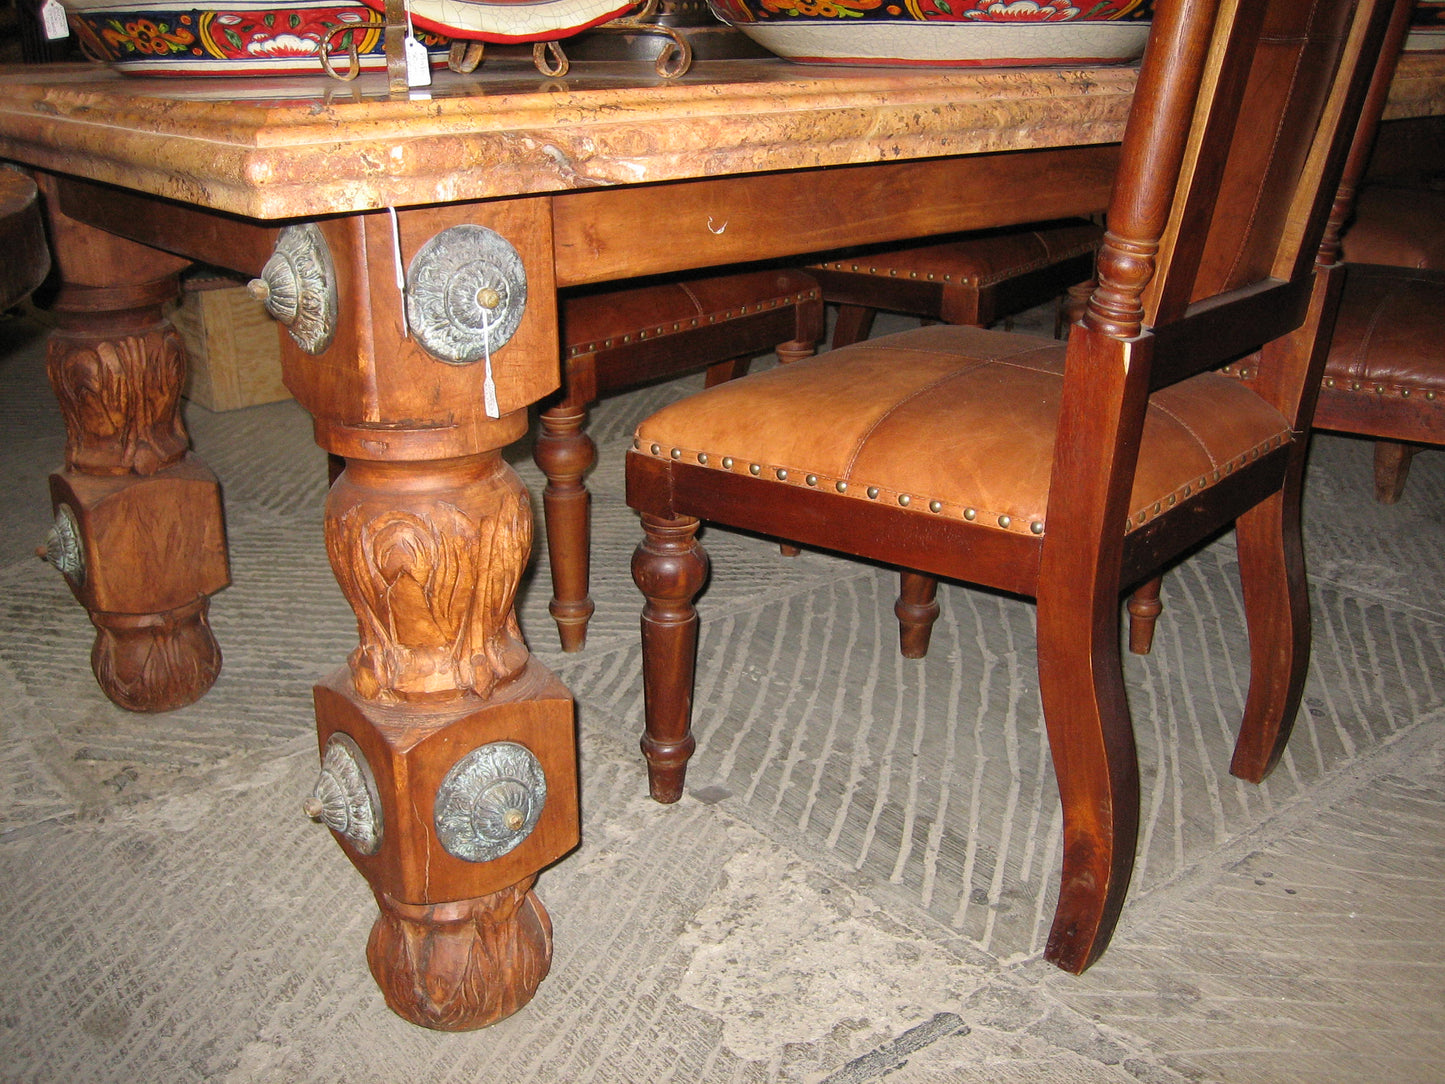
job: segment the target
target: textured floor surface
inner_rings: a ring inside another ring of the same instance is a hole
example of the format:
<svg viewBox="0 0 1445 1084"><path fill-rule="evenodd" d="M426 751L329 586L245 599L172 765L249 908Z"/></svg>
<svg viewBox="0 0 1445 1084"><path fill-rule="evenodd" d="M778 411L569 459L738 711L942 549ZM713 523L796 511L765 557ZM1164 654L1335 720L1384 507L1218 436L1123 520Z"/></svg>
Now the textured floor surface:
<svg viewBox="0 0 1445 1084"><path fill-rule="evenodd" d="M193 443L223 482L234 584L212 602L226 669L201 703L163 716L130 716L107 703L89 675L90 626L60 579L32 555L49 522L45 476L61 459L60 422L43 381L41 329L16 318L0 324L0 491L0 925L0 1081L432 1082L991 1081L1445 1082L1445 977L1436 944L1445 902L1445 453L1420 454L1402 503L1386 508L1369 499L1369 446L1340 436L1316 439L1305 496L1315 634L1305 709L1280 769L1260 788L1226 774L1248 668L1231 537L1217 539L1168 577L1157 651L1126 666L1141 759L1143 814L1135 881L1111 950L1081 979L1040 961L1058 877L1059 812L1034 683L1032 606L951 585L928 660L910 663L896 655L892 572L812 552L785 559L771 543L714 529L705 535L714 575L702 602L696 754L687 797L670 809L648 801L636 741L641 719L636 596L626 569L638 529L622 501L621 454L637 417L700 384L688 379L608 401L594 415L594 623L586 652L564 657L546 614L546 570L524 585L520 617L533 648L579 697L584 843L538 882L558 929L553 971L526 1010L482 1033L441 1035L406 1025L385 1009L362 958L375 904L329 835L299 812L316 766L309 686L344 660L356 626L328 571L319 528L326 467L305 415L291 402L222 414L187 408ZM539 477L521 448L514 463L535 492Z"/></svg>

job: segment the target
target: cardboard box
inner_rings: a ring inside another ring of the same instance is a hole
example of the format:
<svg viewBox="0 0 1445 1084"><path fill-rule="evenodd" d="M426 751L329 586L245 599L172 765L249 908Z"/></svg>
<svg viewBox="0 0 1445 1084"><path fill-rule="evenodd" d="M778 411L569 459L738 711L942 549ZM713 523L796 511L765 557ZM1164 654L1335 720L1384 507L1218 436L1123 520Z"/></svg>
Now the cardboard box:
<svg viewBox="0 0 1445 1084"><path fill-rule="evenodd" d="M281 378L280 326L266 311L262 303L251 297L243 284L229 277L197 276L184 280L182 301L171 317L182 337L190 364L184 395L212 411L226 411L290 398Z"/></svg>

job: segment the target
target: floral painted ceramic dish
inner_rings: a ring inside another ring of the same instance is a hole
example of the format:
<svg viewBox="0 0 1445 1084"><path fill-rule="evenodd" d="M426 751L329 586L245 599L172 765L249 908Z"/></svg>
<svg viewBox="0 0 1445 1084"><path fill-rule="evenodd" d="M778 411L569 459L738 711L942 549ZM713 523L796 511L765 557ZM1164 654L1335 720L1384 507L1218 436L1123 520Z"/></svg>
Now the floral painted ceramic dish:
<svg viewBox="0 0 1445 1084"><path fill-rule="evenodd" d="M1149 27L1146 0L708 0L714 13L767 49L796 62L855 65L988 67L1125 63L1142 54Z"/></svg>
<svg viewBox="0 0 1445 1084"><path fill-rule="evenodd" d="M341 47L333 32L350 25L358 28L353 33L362 70L386 70L380 16L357 0L237 0L222 7L200 8L181 0L65 0L68 19L84 50L94 58L110 62L117 69L135 74L244 76L282 74L323 74L320 58L321 43L330 33L342 68ZM445 65L449 43L437 34L420 34L435 67Z"/></svg>
<svg viewBox="0 0 1445 1084"><path fill-rule="evenodd" d="M502 43L550 41L568 37L620 15L637 5L638 0L409 0L414 25L449 37ZM384 0L365 0L378 10L384 8Z"/></svg>

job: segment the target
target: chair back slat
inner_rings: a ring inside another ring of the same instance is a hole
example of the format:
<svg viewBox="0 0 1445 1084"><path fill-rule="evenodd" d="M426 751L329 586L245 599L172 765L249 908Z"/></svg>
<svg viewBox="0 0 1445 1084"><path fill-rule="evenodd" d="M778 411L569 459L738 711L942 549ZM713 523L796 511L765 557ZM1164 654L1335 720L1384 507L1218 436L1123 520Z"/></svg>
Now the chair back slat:
<svg viewBox="0 0 1445 1084"><path fill-rule="evenodd" d="M1119 339L1150 330L1177 341L1164 330L1203 304L1214 323L1231 319L1221 313L1237 299L1244 324L1212 346L1192 335L1190 357L1182 366L1164 359L1171 380L1224 362L1285 332L1278 312L1256 304L1260 291L1304 279L1313 265L1383 26L1377 12L1384 0L1209 0L1205 3L1161 1L1155 14L1156 28L1144 60L1099 263L1099 283L1084 323ZM1304 317L1303 293L1287 290L1299 319Z"/></svg>

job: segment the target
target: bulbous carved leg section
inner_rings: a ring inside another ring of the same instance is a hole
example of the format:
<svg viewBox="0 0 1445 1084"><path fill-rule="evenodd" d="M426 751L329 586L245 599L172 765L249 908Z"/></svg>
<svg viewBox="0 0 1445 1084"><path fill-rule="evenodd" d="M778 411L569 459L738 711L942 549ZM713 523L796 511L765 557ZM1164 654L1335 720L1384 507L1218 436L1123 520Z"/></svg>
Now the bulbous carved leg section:
<svg viewBox="0 0 1445 1084"><path fill-rule="evenodd" d="M895 606L895 614L899 622L900 650L904 658L921 659L926 656L930 643L932 630L941 609L936 599L937 579L931 576L911 570L902 570L900 574L900 594Z"/></svg>
<svg viewBox="0 0 1445 1084"><path fill-rule="evenodd" d="M536 877L528 877L514 886L481 898L429 905L407 905L379 892L380 914L373 927L367 947L368 964L391 1010L410 1022L436 1030L461 1031L482 1028L506 1018L526 1005L551 967L552 927L548 914L531 889Z"/></svg>
<svg viewBox="0 0 1445 1084"><path fill-rule="evenodd" d="M326 507L327 544L333 570L358 619L360 645L349 659L355 688L366 699L389 701L450 700L470 693L483 698L522 673L529 656L514 614L515 593L532 546L529 497L519 478L496 452L445 461L380 463L352 460L329 491Z"/></svg>
<svg viewBox="0 0 1445 1084"><path fill-rule="evenodd" d="M641 746L647 762L651 797L662 803L674 803L682 796L687 764L697 744L690 730L698 624L698 617L692 602L706 580L709 565L706 553L695 539L699 521L688 518L674 520L643 514L645 536L633 555L633 579L646 599L641 619L646 727Z"/></svg>
<svg viewBox="0 0 1445 1084"><path fill-rule="evenodd" d="M595 608L589 594L590 568L590 495L582 478L596 461L596 445L583 430L587 416L585 407L564 403L541 413L541 431L534 450L535 461L548 479L543 495L549 560L554 594L548 608L556 623L563 651L576 652L584 646L588 623Z"/></svg>
<svg viewBox="0 0 1445 1084"><path fill-rule="evenodd" d="M209 598L202 596L186 607L158 614L126 614L90 613L91 620L98 630L90 659L98 683L109 699L124 709L139 712L160 712L180 708L198 700L214 684L222 665L221 652L208 623Z"/></svg>
<svg viewBox="0 0 1445 1084"><path fill-rule="evenodd" d="M185 371L184 349L177 331L165 320L141 328L110 333L59 329L48 344L47 372L64 417L67 433L66 468L93 474L131 473L148 476L182 458L189 443L178 409Z"/></svg>

